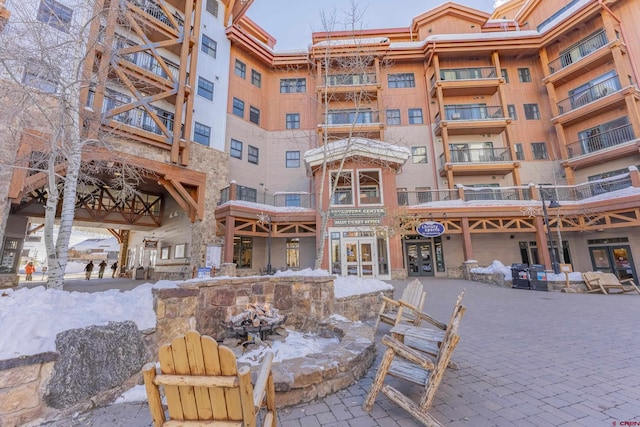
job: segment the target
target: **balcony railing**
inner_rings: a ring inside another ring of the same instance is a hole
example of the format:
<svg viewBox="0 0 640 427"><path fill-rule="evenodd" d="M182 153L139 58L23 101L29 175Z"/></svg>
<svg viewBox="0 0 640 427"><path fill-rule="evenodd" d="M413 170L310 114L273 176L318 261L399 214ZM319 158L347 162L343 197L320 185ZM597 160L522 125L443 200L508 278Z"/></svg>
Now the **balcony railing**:
<svg viewBox="0 0 640 427"><path fill-rule="evenodd" d="M184 25L184 20L181 16L176 13L173 15L178 24L178 28L175 27L159 5L154 2L150 0L128 0L133 4L141 9L148 14L170 27L175 29L182 30Z"/></svg>
<svg viewBox="0 0 640 427"><path fill-rule="evenodd" d="M596 152L634 140L635 138L634 132L631 123L608 131L595 134L576 142L571 143L567 145L568 157L572 158Z"/></svg>
<svg viewBox="0 0 640 427"><path fill-rule="evenodd" d="M543 188L545 199L550 200L554 199L560 201L578 201L597 196L628 188L633 186L629 172L618 175L572 186L563 186L547 187Z"/></svg>
<svg viewBox="0 0 640 427"><path fill-rule="evenodd" d="M323 76L323 85L332 87L339 86L351 86L368 85L377 84L376 73L363 73L361 74L338 74Z"/></svg>
<svg viewBox="0 0 640 427"><path fill-rule="evenodd" d="M552 73L556 72L578 61L604 46L608 44L606 34L603 30L585 39L569 49L561 53L559 57L548 63L549 72Z"/></svg>
<svg viewBox="0 0 640 427"><path fill-rule="evenodd" d="M614 76L577 93L575 93L570 97L563 100L557 103L560 115L573 110L595 101L621 89L621 85L618 76Z"/></svg>
<svg viewBox="0 0 640 427"><path fill-rule="evenodd" d="M324 115L324 123L330 126L359 125L362 125L380 123L379 111L375 110L342 110L338 111L331 111Z"/></svg>
<svg viewBox="0 0 640 427"><path fill-rule="evenodd" d="M304 192L280 192L272 193L260 192L253 188L244 186L236 185L236 196L235 200L255 203L277 207L288 207L315 208L315 195ZM227 187L221 190L218 205L224 204L230 200L231 187Z"/></svg>
<svg viewBox="0 0 640 427"><path fill-rule="evenodd" d="M475 148L471 149L450 149L450 163L490 163L508 161L512 161L511 151L507 148ZM440 166L442 167L446 164L444 154L440 154Z"/></svg>
<svg viewBox="0 0 640 427"><path fill-rule="evenodd" d="M426 203L443 201L458 200L459 196L457 189L446 189L444 190L433 190L411 191L402 191L397 193L398 204L401 206L412 206Z"/></svg>
<svg viewBox="0 0 640 427"><path fill-rule="evenodd" d="M169 77L155 57L149 53L140 51L138 52L121 55L122 58L165 79ZM179 66L163 57L163 59L170 71L174 81L178 81L179 71ZM134 44L118 40L115 43L116 52L120 49L136 46Z"/></svg>
<svg viewBox="0 0 640 427"><path fill-rule="evenodd" d="M444 107L445 111L445 120L454 121L467 121L484 120L505 119L504 113L501 106L475 106L453 105L447 105Z"/></svg>

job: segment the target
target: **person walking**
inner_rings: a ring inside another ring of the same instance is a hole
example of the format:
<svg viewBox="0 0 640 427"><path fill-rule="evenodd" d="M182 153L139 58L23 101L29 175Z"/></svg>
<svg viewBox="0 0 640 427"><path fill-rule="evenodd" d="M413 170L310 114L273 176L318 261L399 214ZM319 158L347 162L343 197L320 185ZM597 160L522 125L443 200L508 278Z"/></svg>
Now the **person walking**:
<svg viewBox="0 0 640 427"><path fill-rule="evenodd" d="M116 261L111 265L112 273L112 278L115 278L116 273L118 266L118 262Z"/></svg>
<svg viewBox="0 0 640 427"><path fill-rule="evenodd" d="M26 279L26 281L32 281L32 276L35 271L36 271L36 267L34 266L33 262L29 262L25 267Z"/></svg>
<svg viewBox="0 0 640 427"><path fill-rule="evenodd" d="M92 259L85 267L85 272L86 280L90 280L90 279L94 266Z"/></svg>
<svg viewBox="0 0 640 427"><path fill-rule="evenodd" d="M102 279L104 274L104 272L106 268L107 264L105 260L102 260L100 264L99 265L99 278Z"/></svg>

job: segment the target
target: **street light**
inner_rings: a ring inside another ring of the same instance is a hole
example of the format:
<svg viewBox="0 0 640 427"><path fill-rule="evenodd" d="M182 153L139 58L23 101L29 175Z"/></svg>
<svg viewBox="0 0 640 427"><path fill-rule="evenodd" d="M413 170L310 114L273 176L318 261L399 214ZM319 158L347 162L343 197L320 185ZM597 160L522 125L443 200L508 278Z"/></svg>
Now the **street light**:
<svg viewBox="0 0 640 427"><path fill-rule="evenodd" d="M267 248L268 252L267 269L267 275L271 275L272 271L271 260L271 249L272 227L272 223L270 215L261 212L258 216L258 223L261 225L268 225L268 231Z"/></svg>
<svg viewBox="0 0 640 427"><path fill-rule="evenodd" d="M544 223L545 223L548 242L549 244L552 267L554 274L560 274L560 267L556 255L551 232L544 193L542 185L539 185L539 190L542 203L544 219ZM549 204L549 208L558 208L561 206L556 199L552 198Z"/></svg>

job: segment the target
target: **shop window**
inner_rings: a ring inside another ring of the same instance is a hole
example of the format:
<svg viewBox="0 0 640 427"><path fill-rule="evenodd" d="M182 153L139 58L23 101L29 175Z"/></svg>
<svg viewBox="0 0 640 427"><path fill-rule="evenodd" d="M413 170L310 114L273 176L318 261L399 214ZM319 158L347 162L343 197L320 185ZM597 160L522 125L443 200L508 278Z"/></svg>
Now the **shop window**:
<svg viewBox="0 0 640 427"><path fill-rule="evenodd" d="M286 243L286 255L287 267L291 267L296 268L300 267L300 242L299 238L287 238Z"/></svg>
<svg viewBox="0 0 640 427"><path fill-rule="evenodd" d="M351 171L342 171L339 175L338 172L332 172L331 177L331 186L335 189L332 200L332 205L353 205L353 176Z"/></svg>
<svg viewBox="0 0 640 427"><path fill-rule="evenodd" d="M374 170L376 171L358 171L359 193L359 205L380 204L381 202L381 182L380 171Z"/></svg>
<svg viewBox="0 0 640 427"><path fill-rule="evenodd" d="M250 237L234 237L234 250L233 261L237 266L237 268L252 268L252 253L253 239Z"/></svg>
<svg viewBox="0 0 640 427"><path fill-rule="evenodd" d="M19 252L21 241L21 239L5 237L0 260L0 273L16 273L20 256L19 257Z"/></svg>

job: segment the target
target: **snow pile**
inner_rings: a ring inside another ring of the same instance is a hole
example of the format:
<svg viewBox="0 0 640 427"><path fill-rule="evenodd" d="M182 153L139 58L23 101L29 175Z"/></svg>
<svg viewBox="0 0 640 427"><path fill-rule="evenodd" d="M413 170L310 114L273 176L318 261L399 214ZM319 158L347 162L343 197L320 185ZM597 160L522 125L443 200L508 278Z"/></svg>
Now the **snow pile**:
<svg viewBox="0 0 640 427"><path fill-rule="evenodd" d="M504 266L500 261L494 260L490 266L486 267L477 267L470 269L470 272L478 274L489 274L500 273L504 274L506 280L512 280L511 267ZM567 276L564 272L557 274L547 272L546 276L548 281L566 281ZM567 274L570 281L581 281L583 280L581 272L572 272Z"/></svg>
<svg viewBox="0 0 640 427"><path fill-rule="evenodd" d="M304 357L309 354L325 352L329 346L336 345L340 342L338 338L323 338L316 335L307 334L300 332L287 330L288 334L284 342L275 340L269 342L269 347L250 345L247 352L237 359L239 363L245 362L254 365L260 364L265 353L268 351L274 352L274 362L280 362L300 357Z"/></svg>
<svg viewBox="0 0 640 427"><path fill-rule="evenodd" d="M353 276L349 276L345 277L337 277L334 282L334 290L336 298L342 298L350 296L376 292L393 289L392 285L377 279L373 279L371 278L365 279L361 277Z"/></svg>

